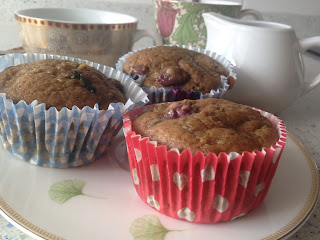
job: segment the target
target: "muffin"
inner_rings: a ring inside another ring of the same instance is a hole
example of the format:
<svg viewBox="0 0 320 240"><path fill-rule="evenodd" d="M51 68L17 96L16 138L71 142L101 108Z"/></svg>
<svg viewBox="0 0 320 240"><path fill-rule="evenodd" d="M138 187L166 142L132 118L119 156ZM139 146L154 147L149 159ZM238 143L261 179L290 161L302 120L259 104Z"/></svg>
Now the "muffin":
<svg viewBox="0 0 320 240"><path fill-rule="evenodd" d="M178 87L188 91L194 90L204 93L210 92L212 89L216 90L222 86L220 78L221 75L227 76L227 70L217 61L204 54L183 48L172 46L158 46L156 47L143 49L133 54L127 58L123 66L123 71L129 75L144 75L146 78L142 86L147 87L154 86L158 88L163 87L166 89Z"/></svg>
<svg viewBox="0 0 320 240"><path fill-rule="evenodd" d="M90 163L107 151L107 147L122 126L122 116L124 112L147 103L147 96L137 84L124 74L112 68L80 59L55 55L28 54L9 54L0 57L0 135L5 148L20 159L39 166L60 168L75 167Z"/></svg>
<svg viewBox="0 0 320 240"><path fill-rule="evenodd" d="M84 62L81 64L67 60L55 59L46 59L28 63L20 64L16 66L9 67L0 73L0 86L1 92L6 93L7 98L16 103L23 99L28 104L37 99L39 103L46 103L46 108L55 107L58 111L65 107L70 109L74 106L81 108L86 106L93 107L97 103L101 109L108 109L109 104L120 102L125 103L126 99L124 93L124 88L119 81L107 77L101 72L94 68L89 66Z"/></svg>
<svg viewBox="0 0 320 240"><path fill-rule="evenodd" d="M142 80L138 80L145 91L146 89L152 103L168 101L173 101L185 99L198 99L204 97L222 97L231 84L232 86L236 80L236 77L232 70L232 65L226 59L211 52L192 47L180 46L159 46L143 49L129 53L118 60L117 69L135 78L142 75Z"/></svg>
<svg viewBox="0 0 320 240"><path fill-rule="evenodd" d="M197 100L187 100L171 103L160 104L147 106L133 110L124 115L124 131L126 138L130 166L133 183L139 196L144 202L158 211L171 217L192 222L213 223L227 221L246 214L260 204L266 196L286 141L286 130L280 119L273 115L266 112L224 100L210 98Z"/></svg>
<svg viewBox="0 0 320 240"><path fill-rule="evenodd" d="M158 144L165 145L169 148L176 148L181 152L185 149L190 149L192 154L200 151L206 154L211 152L217 155L221 152L238 152L260 150L264 147L269 147L277 142L279 137L277 131L269 120L264 117L258 112L246 106L237 104L227 101L216 99L203 99L198 101L188 100L173 103L169 105L159 105L152 109L144 113L133 122L133 131L139 134L143 137L148 137L153 141L157 141Z"/></svg>

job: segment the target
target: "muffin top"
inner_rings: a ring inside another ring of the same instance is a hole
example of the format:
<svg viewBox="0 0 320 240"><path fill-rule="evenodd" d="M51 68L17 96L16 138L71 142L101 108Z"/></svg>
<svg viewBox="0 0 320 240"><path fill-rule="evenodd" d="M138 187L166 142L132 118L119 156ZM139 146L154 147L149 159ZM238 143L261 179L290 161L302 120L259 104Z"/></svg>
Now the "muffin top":
<svg viewBox="0 0 320 240"><path fill-rule="evenodd" d="M147 87L154 86L158 88L173 89L178 89L199 91L203 93L209 93L212 89L215 90L222 86L221 81L221 75L227 75L226 69L217 61L207 55L183 48L172 46L156 46L158 47L147 48L136 52L126 59L123 68L124 72L132 76L136 74L147 76L142 86Z"/></svg>
<svg viewBox="0 0 320 240"><path fill-rule="evenodd" d="M133 121L132 127L135 132L143 137L149 137L150 140L158 142L158 145L165 145L169 148L177 148L181 152L185 149L190 149L193 154L198 151L207 154L211 152L217 154L224 152L228 153L233 152L241 153L245 151L251 152L255 150L261 151L263 147L269 147L277 142L279 138L277 129L270 121L258 112L247 106L220 99L207 98L198 100L185 100L168 104L158 104L154 108L143 113Z"/></svg>
<svg viewBox="0 0 320 240"><path fill-rule="evenodd" d="M64 107L71 109L74 105L80 108L87 106L92 107L98 103L100 109L107 109L110 103L125 102L124 89L120 82L114 79L108 78L102 73L96 69L89 66L84 62L81 64L66 60L60 60L46 59L42 60L18 65L6 69L0 73L0 92L6 93L6 97L16 103L23 99L28 104L37 99L39 103L45 103L48 110L51 107L56 107L59 111Z"/></svg>

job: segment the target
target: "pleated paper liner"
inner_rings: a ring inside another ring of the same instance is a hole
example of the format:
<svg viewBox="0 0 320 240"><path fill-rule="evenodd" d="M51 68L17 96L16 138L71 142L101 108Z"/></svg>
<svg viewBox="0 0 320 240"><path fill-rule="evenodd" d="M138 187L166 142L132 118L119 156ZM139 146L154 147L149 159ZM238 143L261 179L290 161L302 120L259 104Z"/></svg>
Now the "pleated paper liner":
<svg viewBox="0 0 320 240"><path fill-rule="evenodd" d="M141 200L154 209L166 215L177 219L201 223L214 223L228 221L246 214L260 204L265 198L278 165L286 140L286 128L279 118L269 113L259 110L258 111L275 125L280 137L276 144L269 148L265 148L260 151L237 153L222 153L218 155L211 153L206 155L200 151L192 155L190 150L185 150L181 153L176 149L167 150L167 147L163 145L157 146L157 143L141 136L132 131L131 124L142 112L155 106L149 105L129 112L124 115L124 131L127 144L130 167L134 186Z"/></svg>
<svg viewBox="0 0 320 240"><path fill-rule="evenodd" d="M178 89L168 89L152 87L148 88L143 86L142 88L148 95L150 103L157 103L177 101L185 99L190 99L213 98L222 98L229 88L230 87L229 80L233 83L237 80L236 74L233 69L233 65L224 57L213 52L199 48L190 46L182 45L164 45L167 46L175 46L187 49L205 54L217 61L224 66L228 73L228 76L221 75L221 83L222 87L216 90L212 89L209 93L204 94L198 91L189 91ZM123 66L127 58L136 52L143 49L138 49L140 50L135 50L126 54L119 59L116 65L116 67L119 71L123 71ZM131 77L141 86L145 80L145 76L136 75Z"/></svg>
<svg viewBox="0 0 320 240"><path fill-rule="evenodd" d="M131 109L145 105L148 101L146 93L126 75L110 67L87 61L87 65L91 66L99 70L108 77L113 78L121 82L125 90L125 95L128 99L126 103L112 103L107 110L99 110L99 106L79 108L75 106L71 109L64 108L59 111L54 107L47 110L44 103L40 104L35 100L30 104L26 104L23 100L15 104L3 93L0 93L0 134L4 147L14 155L23 160L39 166L60 168L75 167L90 163L96 159L102 154L107 151L107 146L111 143L113 138L122 127L122 117L125 112ZM80 59L62 56L45 54L20 54L17 53L13 54L8 54L0 57L0 72L8 67L44 59L48 58L53 59L61 59L73 61L80 63L84 61Z"/></svg>

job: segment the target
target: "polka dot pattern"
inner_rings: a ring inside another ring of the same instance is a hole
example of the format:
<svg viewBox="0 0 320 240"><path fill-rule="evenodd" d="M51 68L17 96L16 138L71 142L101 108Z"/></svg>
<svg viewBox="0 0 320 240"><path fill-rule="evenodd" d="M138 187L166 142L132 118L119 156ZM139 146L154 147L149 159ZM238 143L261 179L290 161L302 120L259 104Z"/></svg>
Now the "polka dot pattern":
<svg viewBox="0 0 320 240"><path fill-rule="evenodd" d="M134 147L135 157L136 155L136 160L137 162L141 161L142 157L141 151L139 149L135 148Z"/></svg>
<svg viewBox="0 0 320 240"><path fill-rule="evenodd" d="M204 169L201 170L201 176L202 182L209 181L210 181L214 180L215 176L215 174L214 170L210 164L207 164Z"/></svg>
<svg viewBox="0 0 320 240"><path fill-rule="evenodd" d="M187 175L182 173L183 174L179 174L177 171L176 173L174 173L173 177L173 181L180 190L184 190L182 189L187 185L188 181L188 179Z"/></svg>
<svg viewBox="0 0 320 240"><path fill-rule="evenodd" d="M195 213L191 211L188 207L184 207L186 208L180 209L177 213L178 217L184 219L185 219L192 222L195 218Z"/></svg>
<svg viewBox="0 0 320 240"><path fill-rule="evenodd" d="M214 209L221 213L225 212L228 209L229 203L227 199L222 197L221 195L217 195L215 198L213 206Z"/></svg>
<svg viewBox="0 0 320 240"><path fill-rule="evenodd" d="M181 152L169 149L165 146L156 144L134 133L131 128L131 121L145 110L154 107L150 105L143 108L131 111L124 115L124 125L126 129L126 138L130 166L132 170L134 185L139 196L145 203L166 215L178 219L192 222L211 223L229 221L246 214L256 207L264 200L274 175L282 152L285 145L286 135L285 127L278 118L267 114L273 123L277 126L280 138L277 143L269 148L265 148L260 151L239 153L220 153L218 156L212 153L205 155L199 151L193 155L188 149ZM136 184L136 179L139 179L139 184Z"/></svg>
<svg viewBox="0 0 320 240"><path fill-rule="evenodd" d="M158 202L155 200L153 195L149 195L151 196L148 196L147 201L150 206L155 208L159 211L160 210L160 206Z"/></svg>
<svg viewBox="0 0 320 240"><path fill-rule="evenodd" d="M157 164L154 164L150 166L150 169L152 177L152 181L159 181L160 179L159 173L158 166Z"/></svg>

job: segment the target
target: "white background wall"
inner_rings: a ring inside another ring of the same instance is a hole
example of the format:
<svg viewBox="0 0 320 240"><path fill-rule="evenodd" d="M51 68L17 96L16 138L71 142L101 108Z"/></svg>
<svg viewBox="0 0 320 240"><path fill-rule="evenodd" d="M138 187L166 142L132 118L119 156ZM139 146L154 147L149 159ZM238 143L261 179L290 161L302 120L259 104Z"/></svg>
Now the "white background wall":
<svg viewBox="0 0 320 240"><path fill-rule="evenodd" d="M320 15L320 0L242 0L244 7L249 8L253 8L261 11L270 12L287 12L305 14ZM146 4L152 2L152 0L104 0L111 2L111 1L116 2L144 3ZM192 0L187 0L190 1ZM228 0L231 1L233 0ZM237 1L239 0L234 0Z"/></svg>
<svg viewBox="0 0 320 240"><path fill-rule="evenodd" d="M135 16L139 19L139 28L144 29L154 29L154 15L153 0L0 0L0 50L4 50L20 46L21 44L17 31L13 14L14 11L27 8L46 7L54 7L91 8L119 12ZM227 0L230 1L243 1L244 8L253 8L262 12L264 16L265 20L284 23L293 26L296 31L297 37L302 38L320 35L320 0Z"/></svg>
<svg viewBox="0 0 320 240"><path fill-rule="evenodd" d="M243 0L244 6L247 8L253 8L261 11L268 12L286 12L315 15L320 15L320 0Z"/></svg>
<svg viewBox="0 0 320 240"><path fill-rule="evenodd" d="M0 23L12 22L14 21L12 13L16 10L25 8L46 7L75 7L73 6L82 7L88 7L95 8L95 6L99 6L103 9L107 7L112 3L113 5L120 4L122 8L126 2L129 6L133 4L138 6L143 4L152 6L154 0L0 0ZM315 15L320 16L320 0L225 0L228 1L238 1L243 2L244 8L251 8L256 9L263 12L283 12L299 14L304 15ZM184 0L187 1L193 1L191 0Z"/></svg>

